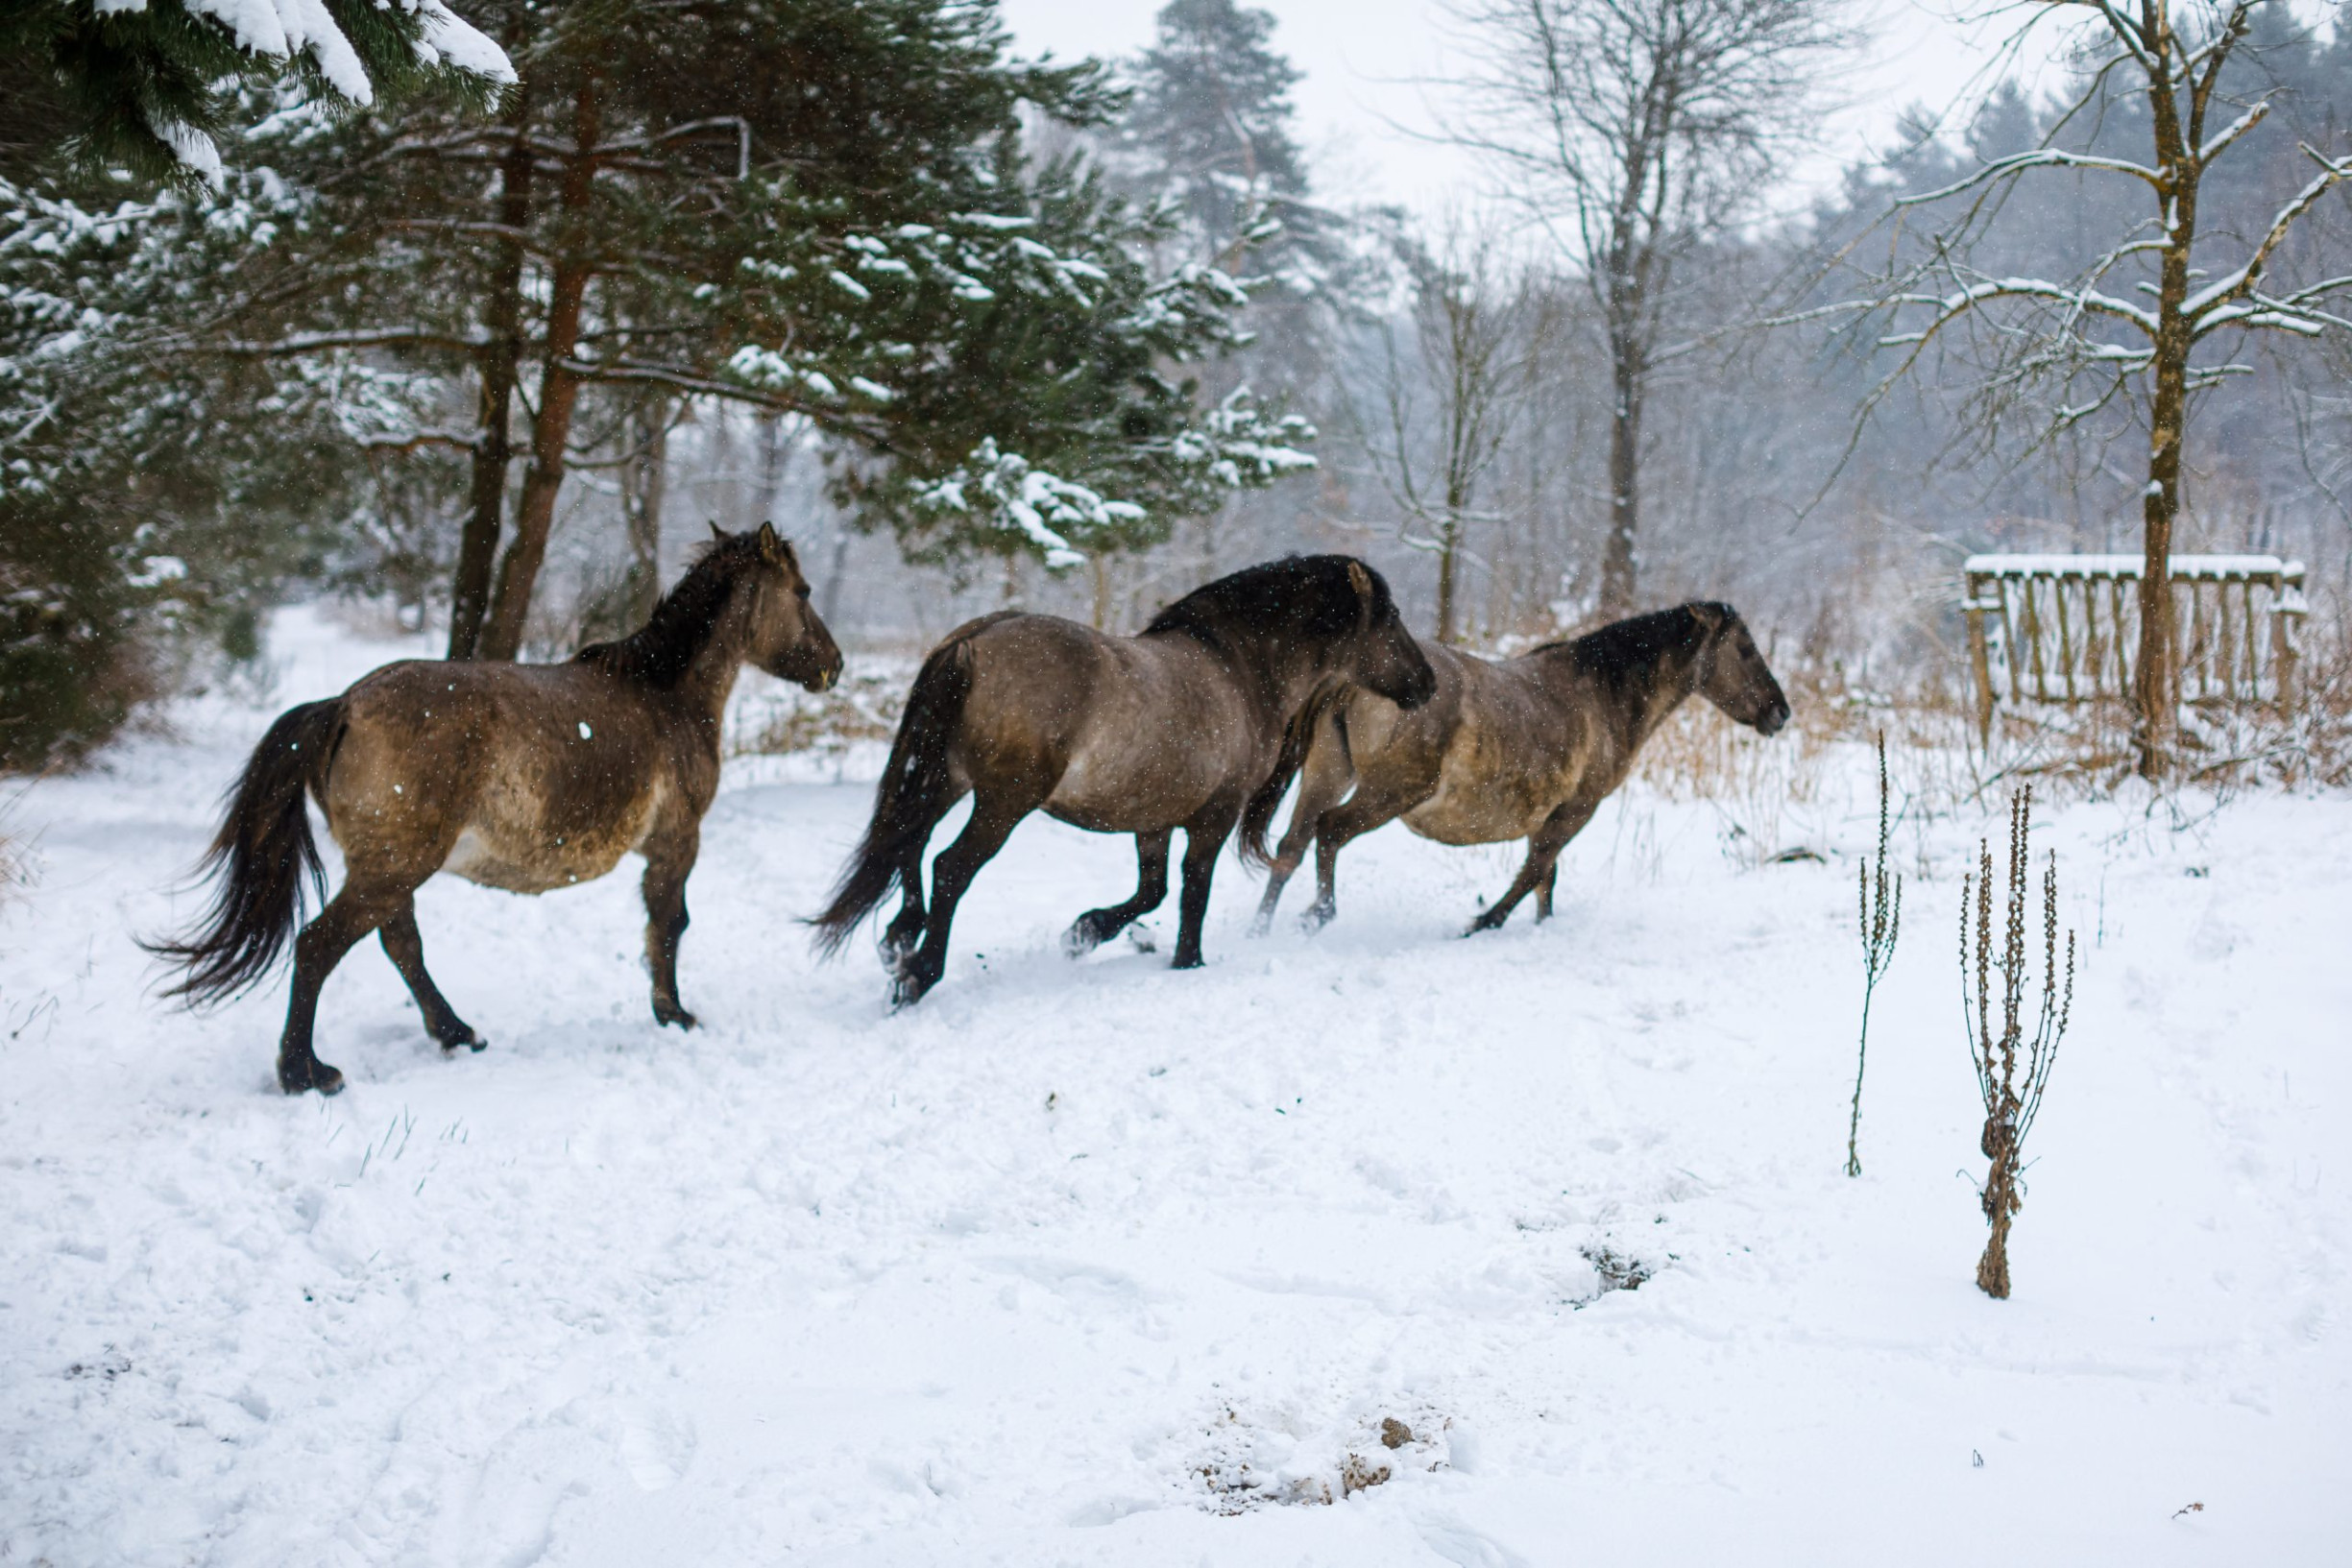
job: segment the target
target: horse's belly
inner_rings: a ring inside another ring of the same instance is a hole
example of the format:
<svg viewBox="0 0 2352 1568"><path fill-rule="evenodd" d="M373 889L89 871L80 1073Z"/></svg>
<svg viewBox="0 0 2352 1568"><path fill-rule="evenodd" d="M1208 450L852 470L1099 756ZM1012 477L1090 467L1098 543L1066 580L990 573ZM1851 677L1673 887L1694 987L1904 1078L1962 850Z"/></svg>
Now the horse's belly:
<svg viewBox="0 0 2352 1568"><path fill-rule="evenodd" d="M440 870L477 883L518 893L538 894L595 880L611 872L625 855L641 847L654 819L660 792L650 790L643 805L610 826L585 832L560 831L538 822L475 821L465 826Z"/></svg>
<svg viewBox="0 0 2352 1568"><path fill-rule="evenodd" d="M1554 798L1520 782L1492 781L1467 788L1448 781L1428 800L1403 816L1407 827L1420 836L1450 845L1463 846L1510 841L1529 836L1538 829L1556 804Z"/></svg>
<svg viewBox="0 0 2352 1568"><path fill-rule="evenodd" d="M1113 758L1094 748L1081 748L1067 763L1044 808L1049 813L1080 827L1103 832L1145 832L1166 827L1194 816L1215 791L1219 781L1199 765L1199 758L1162 751L1142 765L1131 755Z"/></svg>

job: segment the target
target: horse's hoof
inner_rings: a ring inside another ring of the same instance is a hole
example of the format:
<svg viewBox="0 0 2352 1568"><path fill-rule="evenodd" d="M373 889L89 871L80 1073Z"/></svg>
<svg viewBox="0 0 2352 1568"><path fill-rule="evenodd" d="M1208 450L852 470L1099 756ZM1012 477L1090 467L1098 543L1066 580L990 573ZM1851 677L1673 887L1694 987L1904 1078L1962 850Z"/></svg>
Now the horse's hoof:
<svg viewBox="0 0 2352 1568"><path fill-rule="evenodd" d="M1269 934L1272 918L1271 912L1263 912L1254 918L1247 929L1246 935L1249 939L1261 939Z"/></svg>
<svg viewBox="0 0 2352 1568"><path fill-rule="evenodd" d="M891 991L891 1007L894 1012L913 1005L922 1000L930 988L930 984L913 976L903 975L894 979Z"/></svg>
<svg viewBox="0 0 2352 1568"><path fill-rule="evenodd" d="M698 1026L698 1020L694 1015L675 1003L666 1004L657 1002L654 1007L654 1013L658 1023L665 1026L674 1025L685 1030L691 1030Z"/></svg>
<svg viewBox="0 0 2352 1568"><path fill-rule="evenodd" d="M1101 945L1103 937L1095 932L1088 921L1081 919L1064 932L1060 944L1065 956L1074 960L1086 956Z"/></svg>
<svg viewBox="0 0 2352 1568"><path fill-rule="evenodd" d="M1319 933L1334 918L1336 910L1318 906L1310 907L1298 920L1298 928L1302 933L1310 936Z"/></svg>
<svg viewBox="0 0 2352 1568"><path fill-rule="evenodd" d="M314 1089L324 1097L331 1097L341 1092L345 1082L343 1074L333 1067L315 1060L304 1069L291 1071L281 1066L278 1075L282 1091L289 1095L297 1095Z"/></svg>
<svg viewBox="0 0 2352 1568"><path fill-rule="evenodd" d="M1170 967L1175 970L1192 970L1203 967L1204 959L1198 953L1187 955L1179 953L1173 959Z"/></svg>
<svg viewBox="0 0 2352 1568"><path fill-rule="evenodd" d="M488 1041L470 1026L460 1025L452 1032L437 1037L445 1054L452 1054L462 1047L473 1053L479 1053L487 1049Z"/></svg>

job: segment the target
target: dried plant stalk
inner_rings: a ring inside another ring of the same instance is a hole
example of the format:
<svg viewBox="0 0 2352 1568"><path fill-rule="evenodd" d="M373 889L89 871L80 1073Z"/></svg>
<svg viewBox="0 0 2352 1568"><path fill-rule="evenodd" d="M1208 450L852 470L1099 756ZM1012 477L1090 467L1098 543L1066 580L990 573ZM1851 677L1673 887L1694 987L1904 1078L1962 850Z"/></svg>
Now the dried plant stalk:
<svg viewBox="0 0 2352 1568"><path fill-rule="evenodd" d="M1878 734L1879 832L1873 861L1857 870L1857 925L1862 947L1865 974L1856 1077L1853 1098L1846 1175L1858 1178L1861 1169L1858 1158L1858 1131L1860 1104L1866 1064L1868 1021L1875 985L1891 962L1899 933L1902 888L1901 874L1888 875L1889 805L1890 795L1884 732Z"/></svg>
<svg viewBox="0 0 2352 1568"><path fill-rule="evenodd" d="M2027 1017L2027 905L2032 876L2029 843L2031 792L2028 787L2012 799L2005 914L1997 956L1995 951L1991 888L1995 870L1988 844L1981 843L1977 874L1964 878L1959 952L1964 1020L1985 1112L1979 1150L1992 1162L1979 1197L1992 1233L1976 1272L1979 1289L1999 1299L2010 1295L2007 1242L2013 1218L2022 1206L2024 1144L2040 1109L2051 1069L2070 1018L2075 961L2074 934L2068 930L2062 977L2058 963L2057 880L2053 851L2041 881L2044 959L2037 1010ZM2000 980L1999 1019L1996 1026L1993 982Z"/></svg>

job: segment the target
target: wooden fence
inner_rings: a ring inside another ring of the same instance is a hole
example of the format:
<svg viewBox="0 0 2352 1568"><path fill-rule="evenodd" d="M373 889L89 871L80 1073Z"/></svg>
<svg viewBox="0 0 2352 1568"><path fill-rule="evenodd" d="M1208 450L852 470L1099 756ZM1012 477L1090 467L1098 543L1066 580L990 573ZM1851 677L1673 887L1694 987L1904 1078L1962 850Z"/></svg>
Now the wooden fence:
<svg viewBox="0 0 2352 1568"><path fill-rule="evenodd" d="M2076 704L2128 698L2139 636L2138 590L2144 563L2139 555L1993 555L1971 556L1964 565L1966 616L1980 735L1987 737L1999 704ZM2304 566L2266 555L2172 556L2170 569L2182 700L2204 705L2289 707L2293 700L2298 621L2304 614Z"/></svg>

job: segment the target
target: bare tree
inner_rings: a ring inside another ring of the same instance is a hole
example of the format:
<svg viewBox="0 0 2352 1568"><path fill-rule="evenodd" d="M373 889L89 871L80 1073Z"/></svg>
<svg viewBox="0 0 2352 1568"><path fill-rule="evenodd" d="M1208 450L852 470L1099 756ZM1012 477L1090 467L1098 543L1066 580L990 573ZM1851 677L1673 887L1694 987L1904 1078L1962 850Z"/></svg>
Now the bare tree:
<svg viewBox="0 0 2352 1568"><path fill-rule="evenodd" d="M1406 519L1405 541L1437 556L1438 566L1437 638L1449 643L1458 638L1459 567L1482 483L1495 464L1529 394L1555 320L1546 293L1502 258L1492 229L1458 216L1450 220L1435 251L1407 233L1394 241L1411 291L1408 345L1400 346L1394 325L1381 327L1381 429L1363 443L1374 472Z"/></svg>
<svg viewBox="0 0 2352 1568"><path fill-rule="evenodd" d="M2151 779L2164 773L2174 746L2178 656L2170 574L2187 429L2196 394L2253 370L2230 351L2256 330L2314 337L2352 322L2322 307L2352 286L2352 275L2274 289L2266 276L2290 231L2339 182L2352 177L2352 159L2302 146L2316 171L2256 235L2233 237L2227 266L2198 266L2199 208L2215 165L2271 111L2271 92L2240 92L2222 74L2269 0L2048 0L2045 14L2080 12L2081 86L2035 148L1987 161L1957 182L1900 200L1897 214L1955 201L1959 210L1880 278L1873 303L1899 321L1878 343L1906 350L1872 402L1935 345L1956 336L1979 356L1981 374L1971 395L1973 422L1991 432L2030 409L2044 440L2119 402L2139 407L2147 430L2138 648L2132 692L2139 768ZM2064 277L2015 277L1981 269L1972 261L2019 179L2043 170L2135 181L2146 188L2146 215ZM2078 125L2122 107L2135 109L2152 156L2146 161L2059 145ZM2246 160L2246 180L2259 179L2259 164Z"/></svg>
<svg viewBox="0 0 2352 1568"><path fill-rule="evenodd" d="M1829 0L1449 0L1449 10L1475 64L1459 85L1467 107L1448 128L1449 138L1490 156L1506 181L1509 195L1540 221L1579 268L1597 304L1612 376L1609 519L1601 569L1601 610L1628 614L1636 605L1643 407L1653 374L1687 348L1665 342L1678 321L1678 263L1750 209L1782 154L1799 139L1815 112L1815 86L1824 59L1850 41Z"/></svg>

